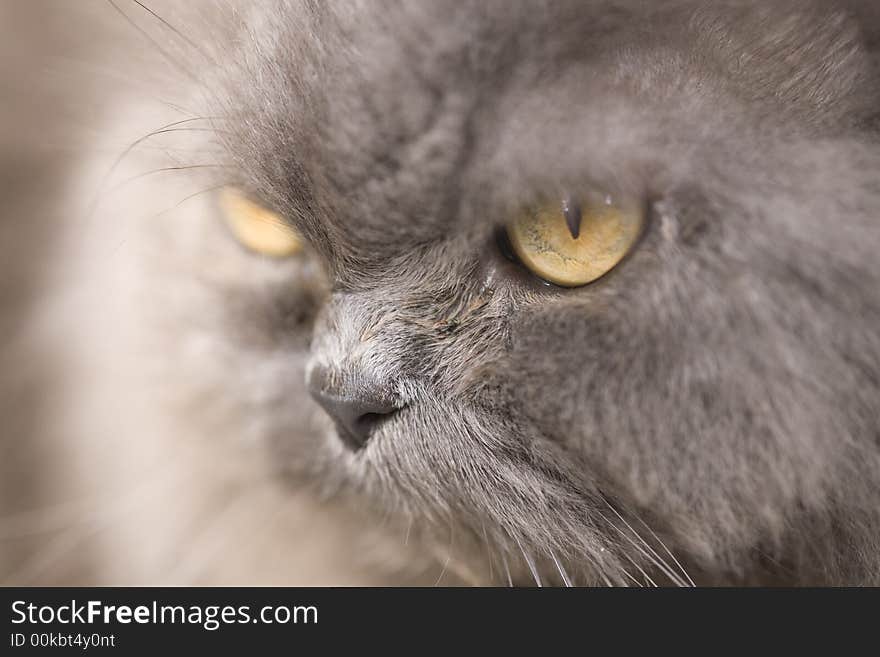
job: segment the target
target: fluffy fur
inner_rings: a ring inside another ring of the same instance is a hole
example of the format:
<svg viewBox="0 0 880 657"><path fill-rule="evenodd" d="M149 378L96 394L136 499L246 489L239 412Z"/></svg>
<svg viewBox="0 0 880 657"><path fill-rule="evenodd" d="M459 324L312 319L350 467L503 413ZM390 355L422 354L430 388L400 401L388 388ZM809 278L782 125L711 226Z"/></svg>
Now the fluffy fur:
<svg viewBox="0 0 880 657"><path fill-rule="evenodd" d="M68 229L56 289L78 280L87 291L52 307L50 325L59 313L83 318L69 334L80 361L65 367L63 417L85 454L102 454L111 435L123 455L108 461L129 482L132 453L164 462L187 445L182 476L230 448L267 450L274 472L327 500L383 520L382 538L345 516L338 523L378 548L384 564L423 574L423 554L467 582L589 584L880 584L880 264L880 149L878 145L878 16L855 2L596 2L474 3L265 3L240 13L221 6L184 15L156 8L176 29L150 22L170 68L150 61L164 100L196 109L169 129L198 127L201 131L167 135L177 150L156 156L136 147L101 185L108 157L80 167L74 198L101 187L98 209ZM636 251L610 275L585 288L567 291L541 285L499 251L495 234L512 212L538 195L592 185L646 198L650 224ZM267 262L244 252L225 233L210 195L189 195L225 183L237 184L279 211L309 240L310 254L285 263ZM340 390L379 389L404 405L360 452L346 450L306 390L317 371ZM175 119L172 111L120 92L110 121L131 141ZM144 170L187 165L201 168L142 177ZM167 518L154 518L144 529L168 537Z"/></svg>

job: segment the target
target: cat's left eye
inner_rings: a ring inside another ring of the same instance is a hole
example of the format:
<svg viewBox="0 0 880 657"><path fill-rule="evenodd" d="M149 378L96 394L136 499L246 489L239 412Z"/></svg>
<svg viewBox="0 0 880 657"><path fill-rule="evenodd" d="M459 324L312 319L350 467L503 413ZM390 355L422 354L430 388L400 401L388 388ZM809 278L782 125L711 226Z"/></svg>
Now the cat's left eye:
<svg viewBox="0 0 880 657"><path fill-rule="evenodd" d="M521 263L535 275L544 280L563 287L579 287L595 281L609 272L624 258L637 241L642 231L644 212L640 203L627 200L617 201L608 196L583 195L572 196L527 207L507 225L506 230L510 244Z"/></svg>
<svg viewBox="0 0 880 657"><path fill-rule="evenodd" d="M304 246L300 237L278 214L255 202L237 190L228 188L221 192L220 201L227 225L237 240L249 250L264 255L279 258L288 257L299 253Z"/></svg>

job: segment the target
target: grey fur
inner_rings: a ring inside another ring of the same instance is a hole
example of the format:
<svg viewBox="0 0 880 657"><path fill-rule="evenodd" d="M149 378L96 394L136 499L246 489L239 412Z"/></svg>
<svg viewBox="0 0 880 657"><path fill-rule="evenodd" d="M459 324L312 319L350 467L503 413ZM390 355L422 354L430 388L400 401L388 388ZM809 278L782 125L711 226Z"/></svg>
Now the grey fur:
<svg viewBox="0 0 880 657"><path fill-rule="evenodd" d="M260 41L282 45L252 55L228 97L236 133L230 149L247 182L294 220L327 260L336 289L318 320L310 361L338 371L342 389L364 377L393 387L409 405L343 472L347 485L381 492L418 518L440 513L478 537L485 526L502 552L519 543L548 563L554 553L575 569L595 563L614 579L630 558L648 571L652 566L602 519L606 500L626 516L644 518L701 581L877 582L878 573L880 288L876 250L880 242L880 155L876 142L877 62L852 14L826 3L705 3L556 2L539 4L445 3L308 11L296 21L281 9L260 25ZM543 191L594 183L651 197L652 224L637 252L612 275L581 291L534 290L497 257L490 232L517 206ZM310 26L316 44L303 43L301 20Z"/></svg>
<svg viewBox="0 0 880 657"><path fill-rule="evenodd" d="M164 301L150 313L169 316L160 345L192 330L208 335L255 370L185 371L173 345L160 356L180 378L176 416L192 428L218 420L179 411L190 398L236 399L221 416L253 421L283 475L376 513L468 580L582 584L690 583L880 584L880 171L878 13L858 2L727 2L596 0L585 2L264 3L232 19L224 12L199 46L211 55L190 59L205 70L204 114L215 116L230 179L285 215L309 239L314 255L278 266L241 256L236 276L212 274L194 278L184 326ZM521 205L549 191L593 186L647 198L651 222L636 251L611 274L587 287L569 291L543 286L502 256L495 242L495 230ZM339 390L378 385L407 405L357 454L344 449L303 385L312 368L327 369Z"/></svg>

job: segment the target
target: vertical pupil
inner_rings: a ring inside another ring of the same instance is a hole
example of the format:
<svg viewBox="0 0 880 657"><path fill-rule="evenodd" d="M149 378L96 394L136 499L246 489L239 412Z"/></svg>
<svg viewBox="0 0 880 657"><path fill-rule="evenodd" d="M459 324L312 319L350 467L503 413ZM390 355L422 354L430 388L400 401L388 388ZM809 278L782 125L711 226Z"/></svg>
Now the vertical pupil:
<svg viewBox="0 0 880 657"><path fill-rule="evenodd" d="M573 239L577 239L579 235L582 216L581 205L571 196L566 196L562 202L562 208L568 229Z"/></svg>

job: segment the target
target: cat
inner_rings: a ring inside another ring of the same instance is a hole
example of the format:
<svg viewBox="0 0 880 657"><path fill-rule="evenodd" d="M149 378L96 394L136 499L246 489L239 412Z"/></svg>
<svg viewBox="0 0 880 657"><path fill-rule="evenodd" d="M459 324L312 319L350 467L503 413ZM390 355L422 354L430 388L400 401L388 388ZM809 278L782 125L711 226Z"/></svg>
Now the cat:
<svg viewBox="0 0 880 657"><path fill-rule="evenodd" d="M880 120L880 11L860 2L587 1L338 3L104 3L62 10L102 39L78 45L106 70L83 66L62 96L82 103L78 120L95 126L100 147L81 138L61 174L60 203L20 269L32 286L19 341L6 348L8 388L26 371L39 382L6 441L29 481L4 503L8 581L18 583L402 583L508 585L880 585ZM610 271L582 286L550 285L523 256L510 222L563 190L633 200L644 227ZM233 189L284 219L305 246L291 258L267 258L241 247L224 223L223 191ZM52 268L34 280L33 253L50 254Z"/></svg>

